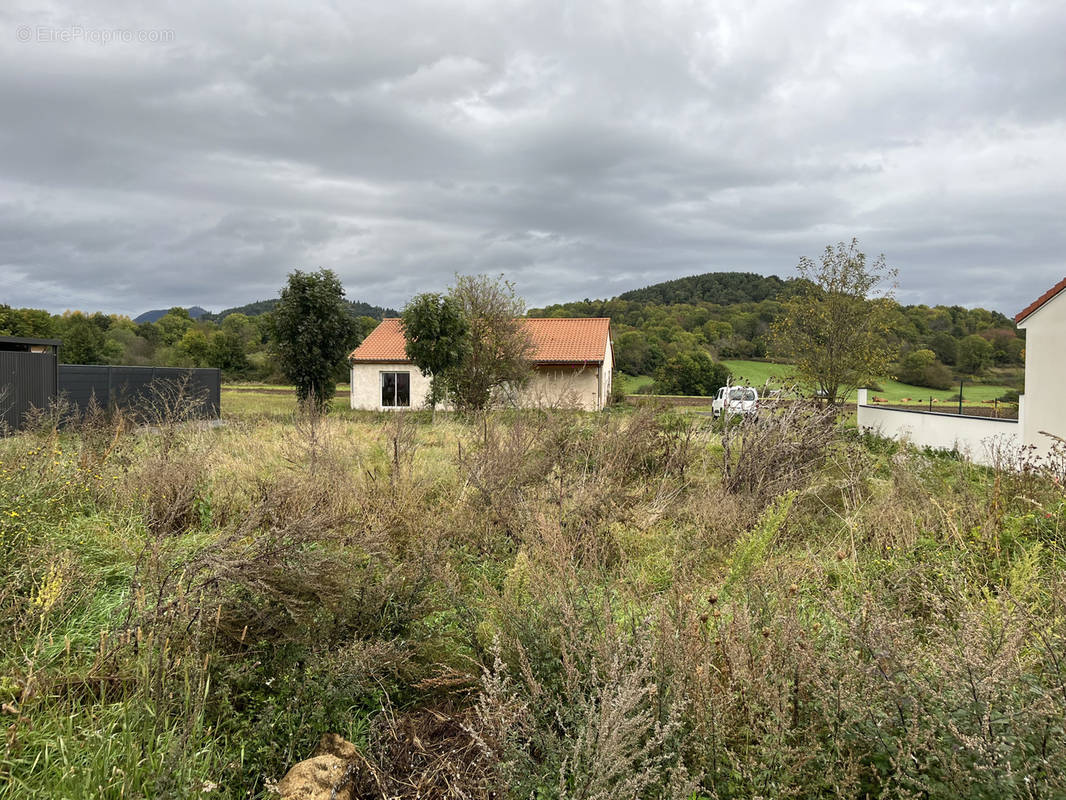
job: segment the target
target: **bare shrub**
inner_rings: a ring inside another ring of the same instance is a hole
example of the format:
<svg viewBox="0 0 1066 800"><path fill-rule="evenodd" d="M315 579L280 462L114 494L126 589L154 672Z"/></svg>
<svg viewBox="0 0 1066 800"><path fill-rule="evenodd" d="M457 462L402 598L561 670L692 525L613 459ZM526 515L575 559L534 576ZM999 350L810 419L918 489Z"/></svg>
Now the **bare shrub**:
<svg viewBox="0 0 1066 800"><path fill-rule="evenodd" d="M755 415L725 419L721 434L723 451L722 464L723 484L729 491L741 491L766 499L803 486L824 461L837 433L837 409L833 407L796 399L765 406Z"/></svg>
<svg viewBox="0 0 1066 800"><path fill-rule="evenodd" d="M1003 510L1008 506L1023 510L1027 510L1040 504L1041 499L1050 496L1061 496L1066 489L1066 439L1046 432L1040 432L1051 440L1051 445L1046 453L1040 453L1034 445L1019 445L999 439L987 443L992 467L996 475L992 503L996 510Z"/></svg>
<svg viewBox="0 0 1066 800"><path fill-rule="evenodd" d="M313 390L306 401L299 403L291 419L291 427L287 428L284 437L285 458L291 467L304 470L313 475L329 479L329 474L343 467L337 428L330 416L328 404L315 401Z"/></svg>
<svg viewBox="0 0 1066 800"><path fill-rule="evenodd" d="M522 658L521 679L514 682L498 654L491 668L486 670L472 730L517 795L528 794L541 785L554 782L559 798L606 798L651 796L669 798L690 798L697 781L691 778L682 760L682 701L658 681L653 669L655 642L649 628L643 622L630 632L609 625L602 635L581 640L564 637L562 660L565 666L558 682L539 674L527 658Z"/></svg>
<svg viewBox="0 0 1066 800"><path fill-rule="evenodd" d="M210 446L205 442L188 438L179 446L174 438L168 437L149 444L155 445L132 465L115 491L120 501L140 510L149 533L154 537L174 537L191 530L204 528L210 521L210 505L205 496L209 483Z"/></svg>
<svg viewBox="0 0 1066 800"><path fill-rule="evenodd" d="M177 378L158 378L150 382L130 406L128 413L141 424L165 428L186 423L203 417L207 399L207 390L196 388L192 381L191 373L186 372Z"/></svg>
<svg viewBox="0 0 1066 800"><path fill-rule="evenodd" d="M516 537L532 516L541 516L550 507L565 528L579 528L593 534L607 521L617 518L651 493L653 504L662 511L685 485L685 472L695 459L699 434L691 420L680 416L662 415L643 409L629 416L602 416L594 420L576 414L516 413L506 424L483 418L478 439L461 450L460 471L467 484L476 491L471 501L490 512L484 517Z"/></svg>
<svg viewBox="0 0 1066 800"><path fill-rule="evenodd" d="M377 797L401 800L432 797L447 800L469 800L499 798L502 786L494 755L472 729L473 714L469 708L451 706L431 707L398 714L390 703L372 724L367 755L358 755L334 790L336 797L347 791L353 798Z"/></svg>

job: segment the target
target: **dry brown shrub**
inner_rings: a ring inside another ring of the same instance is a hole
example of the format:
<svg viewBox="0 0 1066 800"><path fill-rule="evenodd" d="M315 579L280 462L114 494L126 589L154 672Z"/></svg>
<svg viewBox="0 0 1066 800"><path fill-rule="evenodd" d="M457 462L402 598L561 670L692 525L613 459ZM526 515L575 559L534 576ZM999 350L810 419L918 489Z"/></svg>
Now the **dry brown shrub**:
<svg viewBox="0 0 1066 800"><path fill-rule="evenodd" d="M869 586L856 604L850 589L811 592L803 586L824 586L825 576L762 570L747 583L745 594L734 599L679 592L658 610L660 675L672 692L688 698L685 714L689 765L707 774L703 786L710 796L765 796L771 786L775 796L833 796L1022 797L1057 796L1066 786L1066 738L1058 721L1066 709L1066 665L1056 651L1066 639L1061 615L1036 614L1009 597L981 602L964 569L946 572L942 585L918 574L906 583L919 598L900 603L899 576L889 575ZM1061 579L1050 590L1060 609L1064 597ZM913 613L917 603L925 606L925 613Z"/></svg>
<svg viewBox="0 0 1066 800"><path fill-rule="evenodd" d="M128 506L139 510L151 535L157 537L178 536L190 530L202 527L205 507L198 504L208 484L209 472L209 452L197 448L178 452L172 450L168 453L155 452L140 459L117 488L120 501Z"/></svg>
<svg viewBox="0 0 1066 800"><path fill-rule="evenodd" d="M520 645L516 679L497 653L493 666L485 671L473 730L495 760L497 773L505 777L510 790L520 797L552 783L559 798L665 797L690 798L697 783L683 762L682 721L685 702L655 675L656 642L645 622L635 622L632 629L623 630L609 622L595 635L576 636L559 630L561 672L547 674Z"/></svg>
<svg viewBox="0 0 1066 800"><path fill-rule="evenodd" d="M729 491L742 491L762 499L768 499L789 491L803 488L817 469L823 465L838 432L836 407L796 399L763 405L757 415L726 419L722 427L721 439L723 450L722 466L723 484Z"/></svg>
<svg viewBox="0 0 1066 800"><path fill-rule="evenodd" d="M1046 432L1040 432L1052 442L1046 453L1039 453L1034 445L1020 446L997 439L989 444L989 452L995 477L991 501L991 510L999 514L1011 510L1024 513L1040 506L1049 499L1060 499L1066 491L1066 439Z"/></svg>
<svg viewBox="0 0 1066 800"><path fill-rule="evenodd" d="M238 492L215 486L205 491L203 451L171 452L145 460L142 470L131 476L130 486L144 487L146 475L154 481L145 494L152 503L147 517L151 534L140 557L137 581L144 589L131 616L146 625L209 631L211 637L240 648L255 643L300 643L321 650L341 646L352 639L416 638L410 627L436 607L436 588L454 580L442 551L444 530L425 527L426 487L407 472L383 482L370 473L356 473L340 424L309 412L299 418L282 446L289 469L245 482ZM205 514L205 498L209 498L210 525L196 526L195 514ZM396 669L412 655L406 651L391 660ZM168 516L154 517L155 506ZM194 529L192 537L176 536Z"/></svg>
<svg viewBox="0 0 1066 800"><path fill-rule="evenodd" d="M445 800L491 800L507 796L506 783L501 781L494 755L472 730L474 715L471 709L450 705L426 708L399 714L388 704L372 726L367 754L358 756L350 765L345 775L333 790L338 797L349 791L351 797L387 800L414 800L418 798L441 798Z"/></svg>
<svg viewBox="0 0 1066 800"><path fill-rule="evenodd" d="M609 525L649 511L659 516L676 502L689 483L685 473L698 451L698 434L690 419L658 415L646 410L630 415L605 415L594 419L582 414L517 413L504 420L484 418L480 423L478 440L460 446L459 468L471 527L479 530L482 542L492 541L501 530L512 540L522 540L548 516L575 538L602 542Z"/></svg>
<svg viewBox="0 0 1066 800"><path fill-rule="evenodd" d="M186 424L204 417L207 394L207 389L197 389L192 381L190 373L187 372L176 378L157 378L149 383L140 394L133 398L126 413L139 424L165 429Z"/></svg>

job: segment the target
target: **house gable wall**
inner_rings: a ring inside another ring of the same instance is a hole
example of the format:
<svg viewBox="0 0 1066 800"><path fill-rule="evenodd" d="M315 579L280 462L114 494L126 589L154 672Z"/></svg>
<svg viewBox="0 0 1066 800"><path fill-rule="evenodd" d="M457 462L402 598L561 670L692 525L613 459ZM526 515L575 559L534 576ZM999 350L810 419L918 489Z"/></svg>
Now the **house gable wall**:
<svg viewBox="0 0 1066 800"><path fill-rule="evenodd" d="M1066 293L1060 292L1025 318L1019 326L1026 331L1025 366L1025 411L1023 421L1023 436L1025 444L1034 446L1040 453L1046 453L1053 442L1044 432L1066 438Z"/></svg>

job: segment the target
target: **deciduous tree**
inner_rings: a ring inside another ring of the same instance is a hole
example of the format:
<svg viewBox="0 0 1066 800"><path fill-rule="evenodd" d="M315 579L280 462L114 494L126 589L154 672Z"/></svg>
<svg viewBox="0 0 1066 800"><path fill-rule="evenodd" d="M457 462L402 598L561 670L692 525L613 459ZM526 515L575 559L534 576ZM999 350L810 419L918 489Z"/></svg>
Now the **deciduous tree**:
<svg viewBox="0 0 1066 800"><path fill-rule="evenodd" d="M655 391L659 394L669 394L703 396L713 396L721 386L727 385L730 374L728 368L721 364L715 363L709 354L701 349L677 354L668 360L656 373Z"/></svg>
<svg viewBox="0 0 1066 800"><path fill-rule="evenodd" d="M281 292L279 301L271 313L271 334L273 349L284 374L296 387L297 396L301 404L311 402L320 407L329 402L334 392L336 371L349 351L353 334L353 321L346 308L343 288L338 277L330 270L324 269L313 274L297 270L289 275L287 285Z"/></svg>
<svg viewBox="0 0 1066 800"><path fill-rule="evenodd" d="M433 408L445 398L452 372L463 367L471 352L470 325L458 303L450 296L437 293L423 293L413 298L402 311L402 321L406 341L405 350L407 355L420 369L423 375L431 376L430 404Z"/></svg>
<svg viewBox="0 0 1066 800"><path fill-rule="evenodd" d="M993 347L991 343L980 335L973 334L966 337L959 344L958 366L965 372L975 375L982 373L993 361Z"/></svg>
<svg viewBox="0 0 1066 800"><path fill-rule="evenodd" d="M514 285L502 276L495 278L486 275L468 276L459 275L449 294L469 326L469 348L460 367L450 370L447 377L448 391L460 409L482 410L498 399L504 391L515 391L527 384L531 374L530 356L533 344L521 319L525 312L525 304L515 292Z"/></svg>
<svg viewBox="0 0 1066 800"><path fill-rule="evenodd" d="M850 244L842 242L835 247L827 246L819 264L805 256L799 261L798 270L802 278L809 282L807 288L788 303L785 313L772 328L772 343L776 353L794 360L800 378L822 393L832 404L864 383L884 374L897 351L890 335L893 290L896 271L888 268L883 255L869 264L853 238Z"/></svg>

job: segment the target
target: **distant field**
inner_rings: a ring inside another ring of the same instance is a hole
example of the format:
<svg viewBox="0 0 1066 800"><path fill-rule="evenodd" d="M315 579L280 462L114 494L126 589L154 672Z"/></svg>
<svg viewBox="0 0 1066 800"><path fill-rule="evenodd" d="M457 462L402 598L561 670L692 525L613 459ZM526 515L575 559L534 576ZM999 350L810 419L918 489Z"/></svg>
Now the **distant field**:
<svg viewBox="0 0 1066 800"><path fill-rule="evenodd" d="M931 398L936 403L949 402L949 398L957 397L958 387L947 390L939 390L905 384L891 379L882 379L877 382L880 389L870 391L870 399L879 398L894 404L912 402L916 404L928 403ZM756 386L764 385L769 380L772 385L778 385L795 374L793 365L739 360L723 361L739 378ZM990 403L1010 390L1008 386L996 384L977 384L966 382L963 388L964 405Z"/></svg>
<svg viewBox="0 0 1066 800"><path fill-rule="evenodd" d="M264 384L223 384L221 391L221 410L223 415L279 417L290 415L296 411L295 387ZM347 384L338 385L333 401L333 408L337 411L348 411L349 388Z"/></svg>
<svg viewBox="0 0 1066 800"><path fill-rule="evenodd" d="M878 398L893 404L928 404L932 397L934 405L955 402L949 399L957 396L958 386L948 390L937 390L905 384L889 379L883 379L877 382L880 389L870 391L870 399ZM795 367L790 364L779 364L759 361L739 360L726 360L721 362L730 369L736 382L746 383L759 387L767 384L776 387L789 382L795 376ZM964 405L979 405L990 404L1010 390L1009 386L997 384L976 384L968 382L963 387ZM637 387L653 382L649 376L624 376L626 393L633 393Z"/></svg>
<svg viewBox="0 0 1066 800"><path fill-rule="evenodd" d="M642 386L649 386L654 383L654 379L650 376L643 375L641 376L631 376L624 373L617 373L615 379L619 384L623 394L635 394Z"/></svg>
<svg viewBox="0 0 1066 800"><path fill-rule="evenodd" d="M260 390L277 391L294 392L295 388L293 385L262 383L231 382L223 385L224 390L228 389L241 391L246 390ZM349 383L341 383L337 384L336 391L339 393L349 391Z"/></svg>
<svg viewBox="0 0 1066 800"><path fill-rule="evenodd" d="M791 380L795 373L795 367L790 364L780 364L756 361L734 360L724 360L723 364L730 369L734 377L734 382L748 383L754 386L763 386L768 382L773 386L778 386Z"/></svg>
<svg viewBox="0 0 1066 800"><path fill-rule="evenodd" d="M231 383L222 386L222 411L224 415L281 417L291 415L296 409L294 386L256 383ZM928 404L933 399L933 407L956 403L951 398L957 395L958 387L948 390L935 390L884 379L877 383L881 388L870 392L870 400L881 399L887 403L919 406ZM794 365L742 360L727 360L722 362L732 371L734 381L760 387L765 385L780 386L789 382L795 374ZM965 383L963 405L989 405L1010 390L1008 386ZM630 376L620 372L615 378L620 384L624 394L635 394L642 387L651 385L655 380L650 376ZM344 413L348 411L349 384L337 384L333 407L336 412ZM692 407L687 410L710 410L709 402L707 407Z"/></svg>

